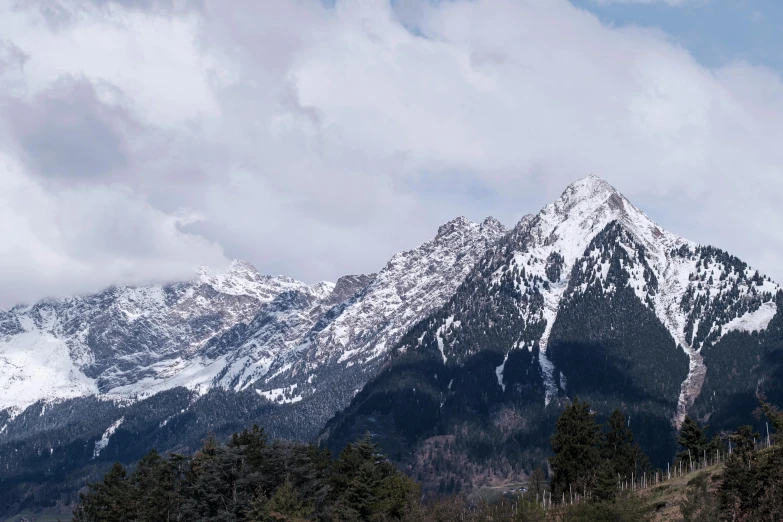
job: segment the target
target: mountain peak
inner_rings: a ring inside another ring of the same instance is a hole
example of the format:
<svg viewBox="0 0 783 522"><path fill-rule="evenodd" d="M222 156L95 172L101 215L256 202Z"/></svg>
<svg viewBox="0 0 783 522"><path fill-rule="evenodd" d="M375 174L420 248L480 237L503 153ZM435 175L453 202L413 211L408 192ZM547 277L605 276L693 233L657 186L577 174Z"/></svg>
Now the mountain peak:
<svg viewBox="0 0 783 522"><path fill-rule="evenodd" d="M498 220L491 216L486 217L480 224L471 221L464 216L459 216L440 226L436 235L436 239L447 237L457 232L464 233L470 230L479 230L485 233L489 233L493 237L501 235L507 232L507 228Z"/></svg>
<svg viewBox="0 0 783 522"><path fill-rule="evenodd" d="M199 279L203 282L207 283L218 278L224 278L242 276L258 276L260 275L255 267L249 263L245 261L233 259L227 267L215 270L208 266L204 265L199 266L197 273Z"/></svg>
<svg viewBox="0 0 783 522"><path fill-rule="evenodd" d="M569 185L558 199L544 208L538 215L531 232L539 245L555 249L565 257L566 269L570 271L570 264L580 257L592 238L614 220L636 236L645 246L659 250L661 245L655 238L660 237L665 233L649 217L635 207L609 183L597 176L591 175Z"/></svg>
<svg viewBox="0 0 783 522"><path fill-rule="evenodd" d="M603 179L595 175L591 174L574 182L567 187L559 199L559 201L568 202L574 202L586 200L595 200L599 198L603 201L614 195L620 196L619 192L609 183Z"/></svg>
<svg viewBox="0 0 783 522"><path fill-rule="evenodd" d="M629 213L642 215L625 197L610 184L598 176L591 175L576 181L569 185L557 200L545 208L542 213L547 221L576 220L580 222L586 220L593 222L602 221L606 218L623 220Z"/></svg>
<svg viewBox="0 0 783 522"><path fill-rule="evenodd" d="M257 269L251 264L247 262L242 260L235 259L232 260L228 269L228 272L233 273L244 273L242 272L258 273Z"/></svg>
<svg viewBox="0 0 783 522"><path fill-rule="evenodd" d="M465 230L476 225L464 216L459 216L440 226L436 237L438 238L450 235L456 231Z"/></svg>
<svg viewBox="0 0 783 522"><path fill-rule="evenodd" d="M336 283L328 302L334 304L345 301L364 288L374 280L377 274L372 273L370 274L359 274L345 275L339 278Z"/></svg>
<svg viewBox="0 0 783 522"><path fill-rule="evenodd" d="M482 221L481 226L482 230L490 230L494 231L498 233L503 233L507 231L507 228L498 220L492 216L488 216Z"/></svg>

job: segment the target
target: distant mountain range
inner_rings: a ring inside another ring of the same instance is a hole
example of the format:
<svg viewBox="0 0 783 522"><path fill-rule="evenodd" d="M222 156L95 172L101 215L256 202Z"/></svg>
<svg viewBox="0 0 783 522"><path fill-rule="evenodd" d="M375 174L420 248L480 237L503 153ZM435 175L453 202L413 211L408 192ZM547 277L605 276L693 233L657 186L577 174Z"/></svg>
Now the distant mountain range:
<svg viewBox="0 0 783 522"><path fill-rule="evenodd" d="M758 393L766 393L773 402L783 399L783 317L778 311L783 294L775 282L724 251L690 242L660 228L605 181L591 175L570 185L557 201L508 230L492 217L478 225L460 217L442 226L433 240L394 257L376 274L344 276L335 283L306 284L281 276L263 276L247 263L235 262L225 274L202 273L192 281L163 286L110 288L98 294L18 306L0 314L0 485L7 485L6 506L30 499L67 497L67 488L95 477L109 461L134 462L152 445L161 450L191 451L209 430L223 435L252 422L265 426L273 435L319 441L334 448L369 429L393 457L427 483L445 477L472 484L519 475L543 458L557 414L565 400L586 398L602 416L618 406L628 414L644 448L661 463L674 451L674 430L688 412L721 430L749 420Z"/></svg>

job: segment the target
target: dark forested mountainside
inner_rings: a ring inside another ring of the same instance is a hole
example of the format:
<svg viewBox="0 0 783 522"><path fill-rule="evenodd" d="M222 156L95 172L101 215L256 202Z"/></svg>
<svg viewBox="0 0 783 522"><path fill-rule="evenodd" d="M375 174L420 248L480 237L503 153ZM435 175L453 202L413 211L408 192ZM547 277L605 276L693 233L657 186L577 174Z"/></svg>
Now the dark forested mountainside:
<svg viewBox="0 0 783 522"><path fill-rule="evenodd" d="M0 422L7 426L5 436L0 442L0 515L18 512L26 507L42 507L74 501L76 491L88 482L98 480L114 462L132 466L151 448L155 448L162 454L172 451L188 455L200 448L203 439L211 433L219 440L224 440L242 427L264 419L267 433L282 439L299 440L300 426L307 425L306 417L318 414L312 410L325 407L311 398L286 407L266 400L253 390L237 392L216 388L203 395L179 387L131 404L119 404L90 397L67 400L53 407L57 410L46 412L54 406L40 403L29 408L11 423Z"/></svg>
<svg viewBox="0 0 783 522"><path fill-rule="evenodd" d="M478 262L448 304L412 328L396 347L389 365L356 396L349 407L329 421L321 438L334 449L369 428L392 456L398 455L426 482L444 471L431 465L445 453L432 445L447 448L447 472L468 485L529 471L534 461L547 452L548 434L539 428L552 422L570 398L585 398L603 420L617 407L627 411L639 442L657 466L667 461L676 447L675 431L687 412L719 431L734 429L737 420L747 421L758 391L777 397L781 341L778 285L719 249L697 246L661 230L610 187L590 180L569 188L557 203L523 220ZM719 392L722 381L730 384Z"/></svg>
<svg viewBox="0 0 783 522"><path fill-rule="evenodd" d="M558 420L551 441L554 455L551 459L553 474L549 482L542 467L537 468L523 494L516 497L516 509L508 509L503 502L490 505L465 500L465 495L423 504L419 486L400 472L381 454L369 433L345 446L333 461L328 453L312 445L267 439L264 431L256 427L233 435L225 446L212 437L191 457L175 454L164 457L154 450L145 455L131 472L116 463L100 481L92 484L82 492L73 516L76 522L109 522L175 520L243 522L280 521L417 521L466 519L517 520L544 520L567 511L603 514L629 510L634 515L628 521L643 520L647 510L640 499L619 493L613 474L628 481L649 465L636 444L622 412L615 411L606 426L599 426L587 403L576 402L566 408ZM594 472L595 467L606 467L611 477L607 487ZM560 502L554 514L552 498L564 498L567 490L572 503Z"/></svg>
<svg viewBox="0 0 783 522"><path fill-rule="evenodd" d="M549 340L548 354L556 368L555 377L559 389L568 391L569 395L587 400L603 415L615 408L623 408L632 418L640 443L656 462L663 462L672 454L675 444L672 427L672 412L676 411L682 383L688 375L689 359L656 316L650 297L658 292L658 283L646 263L643 246L633 243L633 238L614 222L593 239L587 249L594 256L586 256L576 263ZM644 272L647 285L641 289L629 287L629 271L635 268ZM599 278L602 263L608 265L605 278ZM645 301L636 296L639 290L645 294ZM636 248L625 249L627 242Z"/></svg>
<svg viewBox="0 0 783 522"><path fill-rule="evenodd" d="M332 449L338 448L365 430L371 430L391 456L402 455L404 463L412 465L423 480L433 480L441 471L433 468L422 444L426 438L441 435L452 435L451 447L461 457L451 456L452 468L446 472L471 486L473 471L491 466L510 474L519 473L544 458L551 429L547 427L557 414L553 407L549 413L545 407L545 388L536 339L542 334L544 325L526 322L526 313L517 306L518 293L509 274L497 284L490 284L490 277L512 252L512 245L523 238L528 224L524 223L516 228L482 259L447 305L411 329L401 341L390 364L355 397L350 406L327 424L323 438ZM530 349L511 351L504 363L503 347L528 341ZM533 308L542 306L541 296L534 291L525 303ZM539 278L533 274L527 280L533 285L539 284Z"/></svg>
<svg viewBox="0 0 783 522"><path fill-rule="evenodd" d="M131 465L152 448L190 453L197 449L209 431L224 439L254 419L264 416L276 407L251 392L237 393L214 390L201 397L179 387L124 407L94 398L71 399L58 405L58 415L40 415L48 405L39 404L26 410L12 425L14 429L0 445L0 464L3 470L0 481L0 514L14 513L26 507L52 506L59 502L68 504L74 500L74 493L88 481L95 481L116 461Z"/></svg>
<svg viewBox="0 0 783 522"><path fill-rule="evenodd" d="M692 409L692 414L717 428L728 429L732 426L748 424L760 429L760 423L750 415L759 393L775 404L783 404L783 314L778 312L769 323L768 327L760 331L744 332L730 332L713 344L708 344L703 350L706 374L703 388ZM777 303L783 303L783 295L777 294Z"/></svg>

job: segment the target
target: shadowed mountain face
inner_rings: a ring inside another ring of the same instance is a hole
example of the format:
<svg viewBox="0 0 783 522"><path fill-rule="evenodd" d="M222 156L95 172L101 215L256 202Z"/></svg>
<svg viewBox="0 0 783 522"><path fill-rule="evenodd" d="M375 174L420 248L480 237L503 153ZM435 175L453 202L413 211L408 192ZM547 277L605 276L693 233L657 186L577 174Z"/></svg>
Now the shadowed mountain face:
<svg viewBox="0 0 783 522"><path fill-rule="evenodd" d="M426 481L454 478L474 486L491 478L516 477L545 458L554 422L564 402L577 397L589 401L602 417L618 407L628 414L639 441L658 465L674 452L674 429L688 411L719 429L750 421L757 391L782 400L780 287L741 261L718 249L700 246L663 230L602 179L590 176L569 186L558 200L508 230L491 217L478 225L460 217L442 226L433 240L395 256L377 274L346 276L333 283L304 284L285 277L262 276L246 263L235 263L226 274L202 274L192 281L163 286L113 288L99 294L17 307L0 314L0 481L7 505L33 499L67 500L88 476L94 479L114 460L132 463L148 449L192 451L209 430L223 436L255 422L265 426L272 436L322 440L334 449L369 430L383 443L385 451Z"/></svg>
<svg viewBox="0 0 783 522"><path fill-rule="evenodd" d="M333 448L369 429L388 445L390 455L415 455L406 460L425 481L445 472L432 468L432 441L448 437L449 460L464 462L448 472L463 478L477 475L480 463L497 475L518 473L521 467L533 465L547 450L554 421L563 402L577 397L589 401L602 418L618 407L626 413L641 445L657 465L665 465L675 451L675 428L687 412L716 421L713 429L734 428L737 421L750 422L755 392L780 393L773 375L780 370L775 358L783 346L778 330L780 290L776 284L722 250L697 245L661 229L606 182L592 176L570 186L557 201L523 220L479 261L450 301L407 333L395 349L395 358L353 400L350 407L329 422L321 438ZM730 373L733 389L716 391Z"/></svg>

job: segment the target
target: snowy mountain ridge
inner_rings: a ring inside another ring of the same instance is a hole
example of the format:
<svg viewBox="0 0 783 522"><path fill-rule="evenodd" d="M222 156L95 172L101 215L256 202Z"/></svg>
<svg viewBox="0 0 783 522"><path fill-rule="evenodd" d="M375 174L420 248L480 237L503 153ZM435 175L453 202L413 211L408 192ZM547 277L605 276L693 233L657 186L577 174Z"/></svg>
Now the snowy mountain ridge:
<svg viewBox="0 0 783 522"><path fill-rule="evenodd" d="M369 430L399 463L436 484L443 472L430 450L444 435L454 437L454 461L488 462L492 468L518 469L529 456L548 452L552 427L563 406L577 396L605 419L616 407L632 418L642 448L660 467L677 451L674 432L686 413L719 431L750 423L760 392L777 404L783 403L783 323L781 287L743 262L720 249L699 245L662 229L607 182L591 175L570 185L556 201L523 218L509 231L491 217L478 224L461 217L442 225L432 240L394 256L375 274L343 276L334 283L307 284L282 276L263 276L247 263L235 262L228 271L215 274L203 269L193 280L161 286L115 287L96 294L19 306L0 313L0 481L26 488L32 472L53 493L70 488L93 470L117 461L132 465L151 447L184 454L197 450L208 432L222 438L255 423L273 437L320 441L335 452Z"/></svg>
<svg viewBox="0 0 783 522"><path fill-rule="evenodd" d="M683 385L676 421L680 422L700 391L704 376L701 348L708 336L714 339L732 330L748 331L765 329L778 309L773 299L781 287L737 259L717 249L704 247L664 230L605 181L595 176L590 176L571 185L557 202L546 207L540 215L542 226L531 231L534 237L544 240L539 255L547 254L547 248L556 249L564 258L563 273L570 274L578 261L584 267L589 266L588 257L599 272L597 279L606 281L609 265L598 258L598 251L585 252L588 242L612 222L616 222L628 235L617 239L628 254L629 265L622 266L629 277L627 285L633 288L638 298L652 308L658 318L690 358L690 373ZM550 292L547 299L547 330L541 340L542 352L545 356L549 331L554 323L562 294L558 288ZM728 316L710 317L708 307L727 297L733 300L735 308ZM694 336L694 330L703 332L701 338Z"/></svg>
<svg viewBox="0 0 783 522"><path fill-rule="evenodd" d="M507 232L504 226L490 216L480 224L458 217L440 227L435 238L412 250L396 254L369 284L351 298L330 310L302 339L298 349L301 355L266 375L257 388L263 393L269 390L289 389L296 384L296 393L287 394L288 399L311 396L324 391L332 397L323 409L323 423L335 412L346 406L349 400L380 368L389 352L412 326L443 305L455 292L475 264Z"/></svg>
<svg viewBox="0 0 783 522"><path fill-rule="evenodd" d="M18 412L33 403L94 395L113 400L138 400L180 386L202 393L216 387L237 391L251 388L274 403L289 404L314 396L324 416L340 410L376 372L409 329L448 303L485 255L497 256L497 245L508 251L490 276L491 285L511 284L518 294L517 311L530 333L504 348L505 360L495 371L501 387L508 352L537 344L549 402L563 387L547 354L550 334L565 301L596 290L611 295L619 286L631 288L640 302L651 310L690 359L690 373L683 383L676 419L681 419L701 390L705 372L700 349L732 331L764 330L777 312L775 297L781 288L736 258L718 249L703 247L662 229L604 180L591 175L570 185L556 201L523 219L509 232L494 217L475 224L461 216L441 226L434 238L415 249L395 255L378 274L342 277L337 283L306 284L287 277L261 275L251 265L237 261L223 274L202 270L192 281L163 286L117 287L92 295L20 306L0 314L0 408ZM439 325L436 337L444 361L453 361L456 353L447 338L463 324L452 315Z"/></svg>
<svg viewBox="0 0 783 522"><path fill-rule="evenodd" d="M0 314L0 409L10 408L18 411L39 400L50 401L90 395L127 398L154 392L156 387L137 386L139 382L157 381L161 390L181 384L194 389L208 387L213 376L206 370L203 351L209 340L240 323L249 322L265 306L283 291L316 291L329 285L320 283L311 287L287 277L262 275L246 263L235 261L226 272L213 274L203 269L195 280L166 286L114 287L97 294L56 300L47 300L28 306L18 306Z"/></svg>
<svg viewBox="0 0 783 522"><path fill-rule="evenodd" d="M448 299L477 259L506 231L500 223L490 217L479 225L460 217L440 227L436 238L411 251L397 254L379 274L343 276L336 284L325 282L310 285L282 276L263 276L247 263L235 260L226 272L212 273L202 268L194 280L165 286L115 287L94 295L43 301L30 306L18 306L0 313L0 409L17 413L37 401L52 402L93 395L111 400L136 401L179 386L204 394L215 386L240 391L258 383L258 394L282 405L322 388L316 377L322 367L378 360L411 325ZM327 417L340 405L331 405L325 413ZM308 367L308 380L301 378Z"/></svg>
<svg viewBox="0 0 783 522"><path fill-rule="evenodd" d="M547 390L547 403L559 393L554 367L547 354L549 338L565 299L588 291L588 286L599 285L603 294L613 294L618 285L632 288L639 301L652 310L690 360L690 373L683 383L675 422L681 422L687 409L699 394L705 373L701 355L702 346L733 330L748 331L765 329L777 311L775 297L781 287L736 258L718 249L700 246L661 228L608 183L595 175L572 183L556 201L546 206L536 215L525 216L515 227L504 259L497 260L489 281L495 287L510 283L518 294L517 307L526 329L543 324L542 332L530 340L517 342L504 349L505 359L496 372L501 388L505 362L510 351L524 347L531 351L536 341L540 348L539 357ZM460 327L461 321L452 314L433 325L444 360L451 360L453 351L463 351L462 357L468 356L481 347L466 348L444 342L445 333Z"/></svg>

